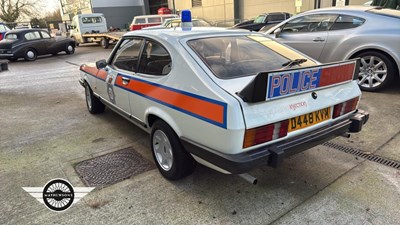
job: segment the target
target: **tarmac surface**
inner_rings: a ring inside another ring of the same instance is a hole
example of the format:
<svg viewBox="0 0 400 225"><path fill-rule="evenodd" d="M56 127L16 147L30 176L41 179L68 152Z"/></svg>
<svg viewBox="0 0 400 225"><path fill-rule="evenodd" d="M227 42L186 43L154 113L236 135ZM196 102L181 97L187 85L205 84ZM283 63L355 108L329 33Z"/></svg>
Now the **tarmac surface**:
<svg viewBox="0 0 400 225"><path fill-rule="evenodd" d="M18 61L9 64L9 71L0 71L0 193L2 200L0 206L0 224L400 224L400 170L369 161L322 145L288 158L279 169L264 167L253 170L249 173L258 178L258 185L252 185L236 175L225 175L199 165L192 175L184 179L172 182L163 178L155 168L115 184L95 189L65 212L52 212L22 189L22 187L43 187L50 179L61 178L69 180L75 188L85 186L74 169L76 164L85 160L129 147L133 148L143 157L153 163L148 134L109 110L100 115L92 115L86 110L84 90L79 83L79 65L106 58L111 51L95 46L77 47L75 55L60 54L54 57L41 57L35 62ZM350 139L338 138L330 142L378 155L391 160L400 161L400 82L380 93L363 93L360 108L370 112L370 119L361 133L352 135Z"/></svg>

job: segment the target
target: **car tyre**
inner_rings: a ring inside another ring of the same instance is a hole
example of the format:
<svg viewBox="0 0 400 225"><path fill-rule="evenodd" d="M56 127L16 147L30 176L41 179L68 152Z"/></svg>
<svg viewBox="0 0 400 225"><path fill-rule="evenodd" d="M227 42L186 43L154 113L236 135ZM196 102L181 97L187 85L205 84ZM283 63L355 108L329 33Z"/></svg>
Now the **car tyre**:
<svg viewBox="0 0 400 225"><path fill-rule="evenodd" d="M25 51L24 58L27 61L35 61L37 58L37 53L35 49L28 49Z"/></svg>
<svg viewBox="0 0 400 225"><path fill-rule="evenodd" d="M384 88L392 82L395 76L395 72L396 70L392 61L388 56L382 53L374 51L366 51L356 56L361 59L360 66L360 70L358 76L358 84L361 90L375 92L373 91L378 91Z"/></svg>
<svg viewBox="0 0 400 225"><path fill-rule="evenodd" d="M171 180L177 180L187 176L191 174L194 170L196 166L196 162L189 153L186 152L179 139L177 135L170 126L161 120L158 120L153 123L150 139L151 147L154 160L160 172L166 179Z"/></svg>
<svg viewBox="0 0 400 225"><path fill-rule="evenodd" d="M109 39L107 38L102 38L100 42L100 46L101 45L103 49L108 49L109 45Z"/></svg>
<svg viewBox="0 0 400 225"><path fill-rule="evenodd" d="M92 114L96 114L103 113L105 109L105 105L96 97L94 95L89 85L87 84L86 83L85 88L86 104L89 112Z"/></svg>
<svg viewBox="0 0 400 225"><path fill-rule="evenodd" d="M73 44L69 43L69 45L68 43L65 50L66 54L70 55L73 54L74 54L75 50L75 46Z"/></svg>

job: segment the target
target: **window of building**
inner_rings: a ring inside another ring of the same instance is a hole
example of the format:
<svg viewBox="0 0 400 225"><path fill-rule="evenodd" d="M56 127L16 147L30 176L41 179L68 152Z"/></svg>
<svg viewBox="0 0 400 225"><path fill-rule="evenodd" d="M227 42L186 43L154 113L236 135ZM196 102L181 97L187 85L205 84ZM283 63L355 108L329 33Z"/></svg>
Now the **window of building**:
<svg viewBox="0 0 400 225"><path fill-rule="evenodd" d="M192 7L201 7L202 5L202 0L192 0Z"/></svg>

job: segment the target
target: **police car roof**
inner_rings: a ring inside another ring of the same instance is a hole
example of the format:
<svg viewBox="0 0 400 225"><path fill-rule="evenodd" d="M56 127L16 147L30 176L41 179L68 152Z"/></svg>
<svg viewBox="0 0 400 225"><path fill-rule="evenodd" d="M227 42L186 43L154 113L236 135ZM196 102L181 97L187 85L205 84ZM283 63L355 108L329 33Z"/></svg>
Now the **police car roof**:
<svg viewBox="0 0 400 225"><path fill-rule="evenodd" d="M193 27L189 30L183 30L180 26L175 28L166 29L152 30L142 30L132 31L125 34L124 37L129 36L151 36L156 37L175 38L177 39L194 37L201 36L205 36L209 35L212 36L237 34L238 35L244 35L255 34L255 32L251 32L247 30L239 29L234 29L215 27Z"/></svg>

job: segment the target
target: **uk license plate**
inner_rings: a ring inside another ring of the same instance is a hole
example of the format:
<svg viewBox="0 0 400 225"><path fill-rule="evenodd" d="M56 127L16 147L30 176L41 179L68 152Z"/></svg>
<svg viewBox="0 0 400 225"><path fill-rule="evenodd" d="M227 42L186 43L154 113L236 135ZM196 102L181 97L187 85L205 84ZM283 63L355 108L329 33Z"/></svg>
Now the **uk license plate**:
<svg viewBox="0 0 400 225"><path fill-rule="evenodd" d="M331 118L331 109L330 107L319 110L310 113L295 117L290 119L288 127L288 132L290 132L302 129L308 127L312 126L319 123L327 120Z"/></svg>

